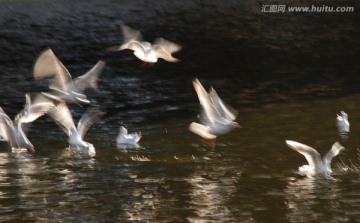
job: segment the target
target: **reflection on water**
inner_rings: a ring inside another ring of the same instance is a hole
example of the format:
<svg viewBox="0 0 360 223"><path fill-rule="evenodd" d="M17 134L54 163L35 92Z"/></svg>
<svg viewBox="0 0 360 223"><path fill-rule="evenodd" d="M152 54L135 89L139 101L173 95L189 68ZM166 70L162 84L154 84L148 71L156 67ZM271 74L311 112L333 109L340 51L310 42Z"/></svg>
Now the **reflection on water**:
<svg viewBox="0 0 360 223"><path fill-rule="evenodd" d="M225 222L234 222L235 218L231 212L231 207L227 203L236 189L234 182L236 180L232 177L228 176L216 176L213 174L210 175L206 172L202 171L198 171L193 174L187 181L191 186L189 196L191 197L190 206L191 209L194 209L196 215L187 219L191 222L211 222L209 221L218 222L220 221Z"/></svg>
<svg viewBox="0 0 360 223"><path fill-rule="evenodd" d="M319 175L321 176L307 177L300 179L289 179L289 183L285 191L286 204L288 208L289 212L287 216L290 222L308 222L312 221L317 222L334 222L348 220L340 211L334 211L341 207L340 200L341 190L337 184L336 179L325 177L327 176ZM318 212L320 208L322 211Z"/></svg>

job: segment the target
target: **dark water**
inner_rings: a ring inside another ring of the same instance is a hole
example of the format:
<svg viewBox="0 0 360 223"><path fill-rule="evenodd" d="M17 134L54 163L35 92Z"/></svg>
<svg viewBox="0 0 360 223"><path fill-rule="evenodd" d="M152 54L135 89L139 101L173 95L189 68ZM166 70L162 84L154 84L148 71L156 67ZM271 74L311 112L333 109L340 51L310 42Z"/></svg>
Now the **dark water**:
<svg viewBox="0 0 360 223"><path fill-rule="evenodd" d="M68 145L66 137L48 117L43 117L28 127L28 135L36 150L35 155L9 153L7 143L0 143L0 222L7 222L292 222L360 222L360 162L358 153L360 128L359 103L359 4L355 1L343 1L341 6L355 6L355 12L334 14L320 13L260 13L262 4L279 4L272 1L158 1L154 2L109 0L101 1L0 1L0 105L12 118L23 108L25 93L46 90L47 82L34 82L32 75L32 67L38 53L50 46L74 77L84 73L101 58L108 63L100 79L98 92L87 92L90 98L98 103L107 114L106 118L92 126L85 139L95 145L97 153L94 159L76 159L68 155L65 149ZM217 148L211 148L187 130L189 123L197 120L198 100L190 82L196 75L207 88L212 85L223 99L239 111L238 121L243 127L218 138ZM160 36L180 44L184 48L175 56L181 59L180 63L172 64L162 61L146 67L129 52L108 52L106 48L122 43L120 24L126 24L141 31L145 39L151 41ZM323 155L337 140L347 149L332 162L334 172L329 179L322 176L306 177L297 173L297 168L306 163L305 158L288 148L284 142L287 138L313 146ZM124 125L131 131L141 131L143 136L138 149L128 151L117 147L115 141L120 125ZM341 109L349 114L351 132L346 140L336 133L335 118ZM77 121L86 107L71 106L74 117ZM306 5L317 4L336 4L329 1L306 1ZM298 5L297 0L288 4Z"/></svg>

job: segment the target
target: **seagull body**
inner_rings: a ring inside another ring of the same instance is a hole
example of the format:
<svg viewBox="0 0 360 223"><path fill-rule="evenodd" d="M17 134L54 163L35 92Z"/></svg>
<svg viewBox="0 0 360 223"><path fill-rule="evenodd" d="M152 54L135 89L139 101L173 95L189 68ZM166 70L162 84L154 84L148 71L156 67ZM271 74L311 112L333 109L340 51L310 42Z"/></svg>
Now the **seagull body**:
<svg viewBox="0 0 360 223"><path fill-rule="evenodd" d="M117 144L138 145L137 144L142 136L141 137L141 132L137 133L134 133L128 134L128 130L125 127L121 126L120 129L118 136L116 140Z"/></svg>
<svg viewBox="0 0 360 223"><path fill-rule="evenodd" d="M91 143L83 141L83 139L76 128L72 127L70 130L69 139L70 148L73 153L76 154L84 155L88 157L94 157L96 154L95 147Z"/></svg>
<svg viewBox="0 0 360 223"><path fill-rule="evenodd" d="M95 148L94 148L93 144L83 141L83 139L86 133L96 120L100 119L100 117L105 113L98 111L100 110L96 107L91 108L84 113L78 123L78 125L76 128L71 114L71 113L66 104L67 103L59 103L55 108L51 109L48 113L65 133L69 137L68 142L69 142L71 151L75 154L77 154L90 157L94 157L96 154Z"/></svg>
<svg viewBox="0 0 360 223"><path fill-rule="evenodd" d="M63 101L79 103L91 103L83 93L84 89L90 87L96 89L97 87L97 80L99 75L102 71L106 63L100 60L94 67L85 74L73 80L69 72L59 59L56 56L50 48L48 48L42 52L35 62L33 74L35 79L37 80L45 78L52 78L52 82L49 87L53 92L43 92L44 95L58 101Z"/></svg>
<svg viewBox="0 0 360 223"><path fill-rule="evenodd" d="M300 172L313 173L330 173L332 172L331 167L331 162L334 157L338 155L341 151L345 149L345 148L341 146L338 142L334 143L332 147L328 153L322 158L321 157L319 153L314 149L313 148L301 143L290 140L286 140L286 144L292 149L300 153L305 157L308 162L309 165L304 165L300 167L299 168Z"/></svg>
<svg viewBox="0 0 360 223"><path fill-rule="evenodd" d="M15 125L12 121L8 116L3 110L0 106L0 135L3 140L7 141L10 146L12 150L16 150L27 149L28 152L33 153L35 152L34 147L31 143L22 129L22 123L20 122L15 122Z"/></svg>
<svg viewBox="0 0 360 223"><path fill-rule="evenodd" d="M343 111L341 111L341 115L339 115L337 114L336 122L338 130L341 133L346 133L350 131L350 125L348 119L348 114Z"/></svg>
<svg viewBox="0 0 360 223"><path fill-rule="evenodd" d="M235 110L220 99L214 88L210 89L209 93L204 89L199 80L196 77L193 81L194 87L199 99L201 108L200 112L199 117L201 124L194 122L190 124L189 129L196 134L204 138L209 139L216 139L217 136L225 134L231 131L233 128L240 127L238 123L235 121L237 114Z"/></svg>
<svg viewBox="0 0 360 223"><path fill-rule="evenodd" d="M122 31L124 38L124 43L119 47L113 48L117 51L128 49L133 50L136 57L141 60L145 62L152 63L156 63L160 57L161 58L169 62L178 62L179 60L170 54L177 52L182 48L177 44L169 41L163 38L157 38L153 44L142 40L142 34L138 31L131 28L127 26L123 25L122 27Z"/></svg>

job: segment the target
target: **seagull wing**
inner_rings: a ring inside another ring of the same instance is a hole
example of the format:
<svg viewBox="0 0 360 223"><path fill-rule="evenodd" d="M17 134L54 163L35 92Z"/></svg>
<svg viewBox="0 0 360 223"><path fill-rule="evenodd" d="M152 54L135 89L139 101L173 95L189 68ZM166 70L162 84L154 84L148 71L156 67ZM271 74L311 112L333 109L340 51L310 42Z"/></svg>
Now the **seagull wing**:
<svg viewBox="0 0 360 223"><path fill-rule="evenodd" d="M135 41L133 40L140 42L142 41L142 35L140 31L133 29L130 27L122 24L121 29L124 39L124 43L131 41Z"/></svg>
<svg viewBox="0 0 360 223"><path fill-rule="evenodd" d="M46 113L52 108L55 106L54 101L47 97L41 94L36 94L33 100L31 100L31 96L27 92L26 97L26 104L24 108L15 118L15 122L23 123L27 123L35 121L38 118Z"/></svg>
<svg viewBox="0 0 360 223"><path fill-rule="evenodd" d="M338 155L341 151L345 149L340 143L336 142L335 142L330 150L323 158L324 165L327 167L330 167L331 162L334 157Z"/></svg>
<svg viewBox="0 0 360 223"><path fill-rule="evenodd" d="M97 106L92 106L84 113L78 123L77 129L78 131L79 136L83 139L89 128L98 120L102 118L105 113L100 111L99 107Z"/></svg>
<svg viewBox="0 0 360 223"><path fill-rule="evenodd" d="M62 102L55 106L54 108L50 109L48 113L50 117L52 117L55 122L65 133L65 134L69 136L71 127L75 128L75 124L74 123L73 118L69 109L66 104L67 103Z"/></svg>
<svg viewBox="0 0 360 223"><path fill-rule="evenodd" d="M86 88L90 87L95 90L97 89L98 76L100 75L103 70L105 66L105 62L102 60L101 60L97 62L97 63L93 68L83 75L74 79L74 83L75 87L78 91L83 92Z"/></svg>
<svg viewBox="0 0 360 223"><path fill-rule="evenodd" d="M317 169L321 168L322 164L322 161L319 153L314 149L313 148L301 143L290 140L286 140L286 144L292 149L300 153L305 157L308 162L310 167Z"/></svg>
<svg viewBox="0 0 360 223"><path fill-rule="evenodd" d="M140 43L142 40L142 34L137 30L131 28L125 25L123 25L122 24L121 29L123 36L123 40L124 38L123 44L119 47L111 47L110 50L118 50L131 49L135 51L139 49L140 47Z"/></svg>
<svg viewBox="0 0 360 223"><path fill-rule="evenodd" d="M31 153L35 152L34 147L29 140L21 128L21 123L18 124L17 129L15 127L13 123L9 117L6 114L0 106L0 136L7 141L9 145L13 148L25 148Z"/></svg>
<svg viewBox="0 0 360 223"><path fill-rule="evenodd" d="M212 101L209 95L203 87L199 80L196 78L194 78L193 83L193 85L199 99L201 107L200 114L200 120L205 121L203 120L208 120L211 122L207 124L214 124L217 119L219 118L219 114L217 110L216 110Z"/></svg>
<svg viewBox="0 0 360 223"><path fill-rule="evenodd" d="M73 85L72 78L70 74L66 68L56 56L50 48L44 50L37 59L34 66L33 73L35 80L52 77L53 80L49 87L55 90L67 91L67 89Z"/></svg>
<svg viewBox="0 0 360 223"><path fill-rule="evenodd" d="M176 62L180 61L178 59L173 57L171 54L176 52L180 50L181 48L181 46L175 43L169 41L163 38L157 38L154 43L153 45L153 49L158 57L170 62Z"/></svg>
<svg viewBox="0 0 360 223"><path fill-rule="evenodd" d="M220 98L214 88L211 88L209 94L210 97L216 109L220 114L221 116L225 118L233 121L235 120L238 113L235 109L228 105L221 99Z"/></svg>
<svg viewBox="0 0 360 223"><path fill-rule="evenodd" d="M0 136L4 139L9 142L9 145L13 137L12 136L11 131L11 127L13 127L13 123L6 113L5 113L1 107L0 108Z"/></svg>

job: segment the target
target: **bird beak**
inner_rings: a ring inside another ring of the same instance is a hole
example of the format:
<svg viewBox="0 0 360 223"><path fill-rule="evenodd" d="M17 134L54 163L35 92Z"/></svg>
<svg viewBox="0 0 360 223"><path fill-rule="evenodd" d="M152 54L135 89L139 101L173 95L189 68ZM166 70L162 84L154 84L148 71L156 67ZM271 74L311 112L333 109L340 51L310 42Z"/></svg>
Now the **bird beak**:
<svg viewBox="0 0 360 223"><path fill-rule="evenodd" d="M242 126L241 126L237 123L235 123L235 128L242 128Z"/></svg>

